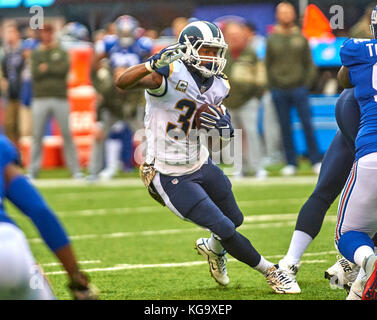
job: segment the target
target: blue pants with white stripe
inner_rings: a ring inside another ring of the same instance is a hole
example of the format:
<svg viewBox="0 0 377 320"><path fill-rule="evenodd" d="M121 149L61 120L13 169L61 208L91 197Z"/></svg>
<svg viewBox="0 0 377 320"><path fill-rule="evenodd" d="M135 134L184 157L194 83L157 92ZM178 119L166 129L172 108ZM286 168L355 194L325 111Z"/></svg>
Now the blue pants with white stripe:
<svg viewBox="0 0 377 320"><path fill-rule="evenodd" d="M231 183L223 171L209 159L209 162L204 164L201 168L194 173L176 177L157 173L153 181L153 184L157 192L161 195L169 209L182 219L189 220L202 227L207 228L222 239L229 238L234 232L236 227L240 226L243 221L243 216L235 200L231 187ZM198 212L197 207L204 207L206 211Z"/></svg>
<svg viewBox="0 0 377 320"><path fill-rule="evenodd" d="M238 206L234 197L231 187L231 183L223 171L209 159L200 169L193 173L176 177L157 173L153 181L153 186L163 199L168 208L181 218L192 222L204 228L208 229L219 238L223 247L227 252L240 261L245 263L252 267L256 267L261 260L261 256L251 244L249 240L235 230L243 223L243 215Z"/></svg>
<svg viewBox="0 0 377 320"><path fill-rule="evenodd" d="M335 113L339 129L334 138L323 159L320 174L315 189L301 209L296 224L296 229L304 232L315 238L320 231L326 212L341 192L346 182L354 161L355 151L354 143L358 130L360 118L359 106L353 94L353 89L345 89L338 99L336 105Z"/></svg>

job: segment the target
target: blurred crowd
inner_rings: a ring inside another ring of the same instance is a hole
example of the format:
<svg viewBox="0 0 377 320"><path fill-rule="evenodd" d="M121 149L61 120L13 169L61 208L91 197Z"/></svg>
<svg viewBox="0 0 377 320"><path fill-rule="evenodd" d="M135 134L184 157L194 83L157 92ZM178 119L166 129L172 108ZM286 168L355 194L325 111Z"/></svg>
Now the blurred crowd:
<svg viewBox="0 0 377 320"><path fill-rule="evenodd" d="M41 30L20 29L16 22L10 20L3 27L2 45L0 49L1 71L0 87L4 111L1 121L6 134L17 146L22 136L32 136L31 153L27 171L30 178L37 178L41 168L42 145L47 123L52 115L57 122L63 139L65 161L74 178L83 179L83 170L80 166L73 138L70 129L69 116L70 108L67 98L67 78L70 69L69 52L72 48L85 46L93 48L94 56L91 68L91 80L96 92L96 120L93 132L92 152L87 170L89 180L110 179L121 170L128 170L134 167L132 136L137 130L143 127L144 107L144 94L142 90L120 91L114 85L114 80L128 67L140 63L166 46L175 43L180 31L196 18L179 17L172 21L171 27L160 32L143 28L133 16L123 15L103 28L90 33L86 26L77 22L69 22L58 30L53 23L46 23ZM298 165L292 138L290 108L296 106L302 124L308 148L308 157L312 163L314 172L319 173L321 158L314 135L309 102L309 90L315 80L318 71L313 62L308 41L301 32L297 22L295 9L289 2L282 2L276 8L276 24L266 38L256 32L254 25L240 17L228 16L215 22L221 29L228 44L227 63L224 73L228 76L232 88L230 95L224 102L231 114L234 127L243 130L243 169L237 175L263 178L269 175L265 168L271 164L286 163L281 172L284 176L296 174ZM369 7L364 15L351 31L351 36L369 37ZM262 42L266 48L265 56L261 56L258 51Z"/></svg>

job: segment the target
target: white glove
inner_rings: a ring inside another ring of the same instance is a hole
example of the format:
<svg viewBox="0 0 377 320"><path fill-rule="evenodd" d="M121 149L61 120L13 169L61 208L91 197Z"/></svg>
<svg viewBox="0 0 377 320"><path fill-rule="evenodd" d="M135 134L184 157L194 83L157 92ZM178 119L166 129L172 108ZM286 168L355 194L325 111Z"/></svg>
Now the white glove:
<svg viewBox="0 0 377 320"><path fill-rule="evenodd" d="M158 69L166 66L177 60L183 56L183 54L182 49L186 49L186 45L183 45L179 43L172 45L165 48L159 52L150 57L145 64L146 68L151 72Z"/></svg>

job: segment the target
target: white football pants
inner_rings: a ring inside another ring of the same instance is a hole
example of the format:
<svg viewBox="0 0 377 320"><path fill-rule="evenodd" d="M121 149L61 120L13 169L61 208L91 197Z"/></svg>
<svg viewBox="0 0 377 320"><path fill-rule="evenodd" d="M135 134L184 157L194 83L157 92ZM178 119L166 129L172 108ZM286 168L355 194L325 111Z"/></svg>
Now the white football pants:
<svg viewBox="0 0 377 320"><path fill-rule="evenodd" d="M338 241L341 235L349 231L357 231L366 233L371 239L377 231L377 153L372 153L362 157L354 163L348 179L341 195L338 207L338 214L336 228L335 232L336 242Z"/></svg>
<svg viewBox="0 0 377 320"><path fill-rule="evenodd" d="M36 264L26 239L22 231L15 226L9 223L0 223L0 299L13 300L50 300L55 298L49 284L43 275L40 269Z"/></svg>

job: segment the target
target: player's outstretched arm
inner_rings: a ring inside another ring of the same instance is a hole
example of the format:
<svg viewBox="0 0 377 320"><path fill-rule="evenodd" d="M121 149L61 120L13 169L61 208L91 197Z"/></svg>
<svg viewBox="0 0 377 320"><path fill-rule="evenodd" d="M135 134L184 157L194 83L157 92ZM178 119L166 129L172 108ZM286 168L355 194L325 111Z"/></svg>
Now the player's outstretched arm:
<svg viewBox="0 0 377 320"><path fill-rule="evenodd" d="M98 299L96 289L90 285L88 279L80 270L68 237L63 227L56 216L33 185L31 185L27 178L22 173L21 168L13 163L9 163L4 170L4 175L6 186L6 197L22 212L32 220L47 245L60 261L67 273L70 280L69 287L75 299Z"/></svg>
<svg viewBox="0 0 377 320"><path fill-rule="evenodd" d="M155 89L161 86L162 80L162 76L156 72L152 72L146 68L145 63L137 65L128 68L115 80L115 84L118 88L123 89Z"/></svg>
<svg viewBox="0 0 377 320"><path fill-rule="evenodd" d="M148 89L156 89L160 87L162 83L162 75L155 71L159 69L167 66L173 62L181 58L183 55L182 48L183 50L186 46L178 43L167 47L150 57L146 62L129 68L118 77L115 82L116 86L121 89L139 88Z"/></svg>

